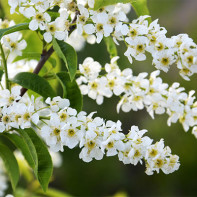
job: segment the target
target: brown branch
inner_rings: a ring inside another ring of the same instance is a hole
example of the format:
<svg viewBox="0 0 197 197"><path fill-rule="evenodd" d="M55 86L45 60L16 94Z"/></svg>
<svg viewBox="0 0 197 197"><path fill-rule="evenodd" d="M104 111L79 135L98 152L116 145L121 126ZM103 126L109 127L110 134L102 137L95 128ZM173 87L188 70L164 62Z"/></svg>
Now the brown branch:
<svg viewBox="0 0 197 197"><path fill-rule="evenodd" d="M53 47L52 47L47 51L43 50L43 52L42 52L40 60L37 65L33 72L33 73L38 74L44 65L46 61L47 61L54 51ZM20 97L21 95L21 97L25 94L27 90L26 88L22 88L21 91Z"/></svg>

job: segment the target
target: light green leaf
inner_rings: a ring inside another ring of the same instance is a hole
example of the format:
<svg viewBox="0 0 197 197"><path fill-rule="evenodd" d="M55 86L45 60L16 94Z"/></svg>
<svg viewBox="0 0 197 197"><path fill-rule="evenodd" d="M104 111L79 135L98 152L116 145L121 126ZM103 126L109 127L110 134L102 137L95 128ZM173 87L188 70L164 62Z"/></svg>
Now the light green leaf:
<svg viewBox="0 0 197 197"><path fill-rule="evenodd" d="M53 21L61 15L57 12L51 11L47 11L47 12L50 16L51 17L51 21Z"/></svg>
<svg viewBox="0 0 197 197"><path fill-rule="evenodd" d="M67 72L60 72L56 74L56 75L60 82L63 88L63 98L66 98L70 100L70 105L71 107L76 109L79 113L82 109L83 102L83 98L82 96L79 88L78 85L74 79L71 83L71 81Z"/></svg>
<svg viewBox="0 0 197 197"><path fill-rule="evenodd" d="M97 10L102 7L115 4L120 3L128 3L132 1L133 0L95 0L94 9L95 10Z"/></svg>
<svg viewBox="0 0 197 197"><path fill-rule="evenodd" d="M45 98L50 97L55 97L56 95L54 91L50 85L48 81L41 77L33 73L25 72L20 72L22 73L18 73L11 81L18 84L27 89L28 89L32 90Z"/></svg>
<svg viewBox="0 0 197 197"><path fill-rule="evenodd" d="M17 129L18 133L19 131L20 136L16 134L12 134L6 133L3 135L6 137L21 151L29 165L33 170L35 173L36 175L37 173L38 162L36 150L33 143L32 142L30 138L25 131L21 129Z"/></svg>
<svg viewBox="0 0 197 197"><path fill-rule="evenodd" d="M110 37L105 37L104 40L107 47L107 51L109 52L110 56L110 58L112 58L116 56L117 56L117 49L115 44L112 38Z"/></svg>
<svg viewBox="0 0 197 197"><path fill-rule="evenodd" d="M147 5L147 0L97 0L95 1L94 10L97 10L102 7L115 4L120 3L131 3L133 8L134 8L135 11L138 16L145 15L149 15L149 11ZM151 22L151 18L146 19L150 22Z"/></svg>
<svg viewBox="0 0 197 197"><path fill-rule="evenodd" d="M53 168L52 160L47 147L45 143L42 140L32 128L27 128L29 129L24 129L24 132L29 136L33 143L35 147L38 159L38 165L37 176L43 190L44 191L46 192L51 176L52 176Z"/></svg>
<svg viewBox="0 0 197 197"><path fill-rule="evenodd" d="M149 11L147 4L147 0L133 0L131 3L135 11L138 16L144 15L148 15L150 14ZM151 22L151 18L146 19L150 22Z"/></svg>
<svg viewBox="0 0 197 197"><path fill-rule="evenodd" d="M63 60L66 65L71 81L75 78L75 76L77 69L77 56L76 52L72 46L62 41L59 41L54 38L53 41L53 45L54 49L59 57Z"/></svg>
<svg viewBox="0 0 197 197"><path fill-rule="evenodd" d="M0 41L1 39L4 35L5 35L15 32L23 30L25 30L29 29L29 23L22 23L8 28L2 29L0 29Z"/></svg>
<svg viewBox="0 0 197 197"><path fill-rule="evenodd" d="M4 165L6 169L10 179L13 190L15 190L17 184L20 176L18 164L16 159L14 155L8 147L1 143L0 144L0 156L2 159L5 165Z"/></svg>
<svg viewBox="0 0 197 197"><path fill-rule="evenodd" d="M39 194L43 194L44 196L51 197L71 197L71 195L64 193L55 189L49 188L46 193L45 193L41 191L36 192Z"/></svg>

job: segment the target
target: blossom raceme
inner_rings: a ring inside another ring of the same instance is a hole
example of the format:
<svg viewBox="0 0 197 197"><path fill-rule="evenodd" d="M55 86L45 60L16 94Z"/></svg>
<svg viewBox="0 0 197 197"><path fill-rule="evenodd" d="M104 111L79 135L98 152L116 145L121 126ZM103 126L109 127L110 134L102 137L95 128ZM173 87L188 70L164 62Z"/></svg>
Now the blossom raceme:
<svg viewBox="0 0 197 197"><path fill-rule="evenodd" d="M11 13L18 9L21 14L30 19L29 28L34 31L37 30L44 31L43 37L46 42L50 43L53 37L59 40L67 41L70 28L73 26L73 22L76 22L77 30L76 36L84 36L85 40L88 37L92 39L96 37L97 43L100 43L103 38L111 36L117 45L120 41L124 41L127 47L125 55L132 64L133 58L138 61L142 61L146 59L145 52L149 52L153 58L152 64L158 69L167 72L175 62L180 70L180 74L185 80L189 80L190 76L197 72L197 59L196 61L197 46L187 34L180 34L176 36L172 36L171 38L166 37L167 30L158 24L158 18L149 24L147 20L148 16L141 16L129 23L126 15L130 9L130 4L118 4L105 7L96 11L93 10L94 1L78 0L77 2L69 0L60 1L36 1L32 0L14 1L9 0L9 4L11 7ZM54 8L55 6L59 6L60 8L58 12L59 16L57 18L52 20L47 12ZM21 49L25 43L21 43L19 49ZM88 39L88 42L95 42ZM85 42L82 38L80 42ZM15 50L18 55L19 51Z"/></svg>
<svg viewBox="0 0 197 197"><path fill-rule="evenodd" d="M132 126L130 132L126 135L121 132L121 122L105 121L99 117L93 117L94 113L88 115L82 111L78 113L75 109L69 107L69 100L58 97L54 97L51 101L50 97L46 100L46 104L42 103L39 98L35 99L34 98L25 100L24 98L17 103L20 93L16 91L17 87L14 87L9 95L6 90L1 90L1 99L4 99L5 105L1 107L0 115L1 119L0 126L0 132L14 132L15 129L22 128L20 129L30 128L32 124L37 126L37 131L44 140L51 150L56 152L61 151L66 147L72 149L78 145L81 149L79 156L83 161L88 162L92 161L92 159L101 160L105 154L108 156L118 155L119 160L126 164L132 164L134 165L145 162L147 168L146 171L149 175L156 171L162 170L166 174L171 173L179 168L178 156L174 155L171 155L171 151L169 147L164 147L164 143L161 139L157 155L154 157L149 156L148 151L150 152L151 147L156 146L155 149L157 149L157 145L152 144L153 140L146 136L143 136L148 130L139 130L137 126ZM175 163L171 163L171 158L177 158L173 160ZM16 93L15 97L11 94ZM14 99L8 99L12 97Z"/></svg>
<svg viewBox="0 0 197 197"><path fill-rule="evenodd" d="M179 86L181 85L175 81L169 88L168 84L162 82L162 79L159 77L160 71L158 70L151 73L148 79L148 73L141 73L137 76L133 75L132 69L128 68L121 71L118 66L117 61L119 57L112 58L111 62L106 64L104 67L105 69L105 75L100 68L102 67L99 63L94 61L92 58L88 57L84 61L79 67L82 76L80 76L77 80L79 86L83 95L87 95L92 99L96 100L97 104L102 104L105 97L109 98L115 95L120 97L120 101L117 105L117 111L119 112L121 108L123 112L136 111L141 110L145 108L152 118L154 118L154 114L162 114L167 113L169 116L167 123L169 126L173 123L176 123L178 121L182 124L185 131L188 131L190 127L194 127L197 123L196 120L197 110L195 98L193 90L188 93L184 92L184 88ZM96 64L99 69L95 69L95 75L92 74L92 71L95 67Z"/></svg>

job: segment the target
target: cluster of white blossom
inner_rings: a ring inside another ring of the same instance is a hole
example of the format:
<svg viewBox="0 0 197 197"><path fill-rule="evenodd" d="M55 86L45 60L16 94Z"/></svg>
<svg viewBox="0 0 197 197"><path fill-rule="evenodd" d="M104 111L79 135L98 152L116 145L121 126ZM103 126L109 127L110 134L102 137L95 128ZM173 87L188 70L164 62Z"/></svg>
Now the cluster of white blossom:
<svg viewBox="0 0 197 197"><path fill-rule="evenodd" d="M0 132L12 132L16 128L20 128L22 129L34 126L37 128L37 131L49 147L51 151L57 152L62 151L64 146L72 149L78 145L82 149L79 156L84 162L90 162L94 158L97 160L101 160L105 154L108 156L118 155L119 160L126 164L131 164L136 165L144 160L146 165L146 172L149 176L155 171L159 172L160 169L166 174L173 172L179 168L179 157L171 154L171 149L168 147L164 147L164 142L162 138L158 143L152 144L153 140L146 136L143 136L148 130L139 130L137 126L132 126L130 132L126 135L121 132L121 122L105 121L102 118L98 117L93 118L94 112L88 115L82 111L78 113L75 109L69 107L69 100L58 97L50 98L46 99L46 105L42 102L41 98L33 99L33 98L28 101L22 98L19 102L17 102L20 98L20 87L14 86L10 93L7 89L0 91Z"/></svg>
<svg viewBox="0 0 197 197"><path fill-rule="evenodd" d="M81 75L77 80L79 86L83 95L87 95L92 99L96 100L97 104L102 104L104 97L110 98L114 95L122 97L121 98L117 106L117 112L121 109L125 112L141 110L145 108L152 118L154 118L154 114L162 114L166 112L169 116L168 120L167 122L169 126L173 123L176 123L179 119L179 121L183 126L185 131L189 131L189 127L193 127L193 132L197 137L197 127L195 127L197 124L197 103L194 95L195 91L191 90L188 94L184 92L184 88L180 87L180 84L176 82L169 87L168 84L162 82L162 80L159 76L160 71L158 70L151 73L149 78L147 79L148 73L141 73L137 76L133 76L132 69L128 68L121 71L117 65L117 61L119 57L114 57L109 65L108 62L104 67L107 74L101 74L102 66L98 63L88 56L84 61L79 67Z"/></svg>
<svg viewBox="0 0 197 197"><path fill-rule="evenodd" d="M131 7L126 4L120 4L108 6L101 8L97 11L93 11L94 4L94 0L78 0L77 2L73 0L64 0L60 1L54 0L22 0L18 1L8 0L11 7L11 13L15 12L15 9L18 8L19 12L31 20L28 27L32 30L36 30L39 29L45 33L43 35L46 42L51 42L53 36L57 39L67 41L70 27L76 24L77 34L82 36L92 43L96 40L97 43L100 43L104 36L107 37L112 36L116 44L119 44L118 41L125 41L127 48L125 54L132 64L134 58L139 61L142 61L146 59L145 51L150 52L153 58L152 62L156 68L167 72L173 63L177 63L177 66L180 71L180 75L187 81L191 75L197 72L197 47L191 38L189 38L187 34L181 34L167 38L166 36L167 30L158 24L158 19L149 24L147 20L148 16L141 16L129 23L126 15ZM53 22L50 14L55 6L59 6L57 17Z"/></svg>
<svg viewBox="0 0 197 197"><path fill-rule="evenodd" d="M53 36L57 39L66 41L68 37L68 33L70 29L70 28L73 24L72 22L75 17L75 12L77 12L78 8L77 3L74 2L76 1L70 0L65 0L61 1L55 0L50 0L46 1L44 0L22 0L17 1L13 0L9 0L9 5L11 6L10 13L14 13L18 11L26 17L30 19L29 28L34 31L39 30L44 31L43 35L44 39L47 43L51 42ZM88 5L92 7L94 5L94 1L92 0L88 0L88 2L83 0L80 1L81 4L88 3ZM53 12L53 10L57 5L59 8L58 12ZM54 14L56 18L54 20Z"/></svg>
<svg viewBox="0 0 197 197"><path fill-rule="evenodd" d="M2 40L1 38L1 43L3 47L6 58L8 62L12 62L13 61L15 57L23 55L22 54L22 50L26 48L27 44L25 40L22 39L22 34L19 32L15 32L8 35L3 36ZM2 29L10 27L16 24L12 21L4 20L0 19L0 29ZM1 61L1 56L0 59Z"/></svg>

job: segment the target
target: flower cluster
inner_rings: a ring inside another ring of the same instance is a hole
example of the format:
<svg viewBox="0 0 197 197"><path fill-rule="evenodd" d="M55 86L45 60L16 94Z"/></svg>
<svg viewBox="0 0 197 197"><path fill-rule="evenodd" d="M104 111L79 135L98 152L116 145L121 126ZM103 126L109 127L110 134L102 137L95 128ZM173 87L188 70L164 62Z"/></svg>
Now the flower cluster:
<svg viewBox="0 0 197 197"><path fill-rule="evenodd" d="M67 41L70 28L76 24L77 33L75 34L81 35L91 43L95 42L100 43L104 36L107 37L112 36L116 45L120 41L124 41L128 47L125 53L124 53L132 64L134 58L139 61L142 61L146 59L145 51L150 52L153 58L152 63L156 68L167 72L172 64L176 63L182 77L187 81L191 75L197 72L197 61L196 57L197 53L197 47L191 38L189 38L187 34L181 34L167 38L166 36L167 30L158 24L158 19L149 24L147 20L148 16L141 16L129 23L126 15L130 9L130 5L119 4L102 8L97 11L93 11L94 1L80 0L77 1L69 0L58 1L54 0L43 1L29 0L16 1L10 0L9 3L11 7L11 13L15 12L16 8L18 8L19 12L31 20L28 27L32 30L39 30L44 31L43 35L46 42L51 42L53 36L57 39ZM53 21L50 15L55 6L59 6L57 17Z"/></svg>
<svg viewBox="0 0 197 197"><path fill-rule="evenodd" d="M106 74L101 75L102 66L97 62L92 59L93 58L87 57L83 63L79 65L80 73L84 76L80 76L77 80L83 95L87 95L92 99L96 100L97 104L102 104L104 96L105 97L109 98L113 95L120 96L121 98L117 106L117 112L121 109L125 112L141 110L145 108L152 118L154 118L154 114L162 114L166 112L169 116L167 123L170 127L171 123L176 123L179 119L179 121L183 126L185 131L189 131L189 127L193 127L193 133L197 132L196 126L197 124L197 103L194 95L195 91L191 90L188 94L184 92L184 88L180 87L179 83L175 82L169 88L167 84L162 82L162 80L159 76L160 71L155 71L151 73L149 78L147 78L148 73L141 73L137 76L133 76L132 69L128 68L122 71L119 68L117 64L118 57L115 57L112 59L110 64L106 64L105 67Z"/></svg>
<svg viewBox="0 0 197 197"><path fill-rule="evenodd" d="M6 53L6 57L10 63L11 62L12 62L16 56L21 56L22 54L22 50L26 48L27 44L25 40L22 39L22 34L19 32L15 32L8 35L3 36L3 40L2 38L1 43L3 46L4 52ZM0 29L2 29L10 27L15 25L14 21L12 21L4 20L0 19Z"/></svg>
<svg viewBox="0 0 197 197"><path fill-rule="evenodd" d="M78 145L82 149L79 156L84 162L90 162L94 158L97 160L101 160L105 154L108 156L118 155L119 160L126 164L131 164L136 165L144 161L146 165L146 172L149 176L155 171L159 172L160 169L166 174L173 172L179 168L179 157L171 154L171 149L168 147L164 147L164 142L162 138L158 143L152 144L153 140L146 136L143 136L148 130L139 130L137 126L132 126L130 132L126 135L121 132L121 122L105 121L99 117L93 117L94 113L88 115L82 111L78 113L75 109L69 107L69 100L58 97L54 97L52 100L49 98L45 100L46 104L43 103L40 98L28 100L24 99L25 97L18 102L16 102L20 99L19 92L19 88L15 85L10 93L8 90L1 90L0 95L0 101L1 105L0 112L0 132L14 131L15 128L20 128L22 129L32 127L32 125L36 126L39 129L37 131L44 140L51 150L55 152L62 151L64 146L72 149Z"/></svg>

